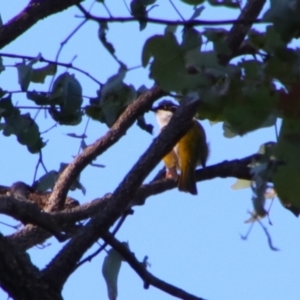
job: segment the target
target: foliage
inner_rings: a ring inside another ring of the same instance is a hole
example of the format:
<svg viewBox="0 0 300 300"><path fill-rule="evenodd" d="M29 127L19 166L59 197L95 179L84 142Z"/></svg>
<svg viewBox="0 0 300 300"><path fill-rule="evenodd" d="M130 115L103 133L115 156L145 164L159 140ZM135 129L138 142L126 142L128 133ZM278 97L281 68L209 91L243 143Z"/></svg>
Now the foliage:
<svg viewBox="0 0 300 300"><path fill-rule="evenodd" d="M243 23L250 27L244 34L243 42L234 50L228 42L229 30L214 25L223 25L212 21L208 28L199 18L206 5L238 9L239 5L238 1L230 0L219 1L211 0L181 0L183 4L190 5L191 17L187 20L180 21L160 20L151 18L151 12L157 8L158 0L131 0L128 21L134 20L141 31L145 30L150 23L157 23L165 30L145 39L141 54L141 66L149 72L149 77L159 90L158 96L153 97L146 106L132 112L128 109L135 105L135 99L140 99L155 89L138 88L132 83L125 82L126 75L132 70L117 57L118 50L108 36L110 28L117 19L98 17L90 13L77 3L79 9L87 20L93 20L99 23L98 37L103 47L119 67L118 73L112 74L103 84L94 78L98 85L93 93L96 97L84 97L84 88L77 75L82 73L91 77L86 71L74 67L72 63L68 64L45 59L42 53L33 58L21 53L17 55L0 53L0 73L7 73L7 59L15 59L14 67L17 73L20 90L26 97L21 106L16 93L8 89L2 81L0 92L0 129L5 137L15 135L19 144L26 146L30 153L40 153L38 166L42 165L41 156L47 144L40 130L40 124L31 114L23 109L22 105L31 105L32 109L44 110L57 126L78 126L88 118L106 125L121 136L126 132L127 128L122 132L116 125L123 118L137 114L128 121L129 127L135 120L140 128L152 133L152 126L146 123L143 114L150 109L153 102L164 95L168 95L176 101L181 102L192 95L199 103L195 116L200 120L208 120L213 123L222 122L225 138L232 138L282 123L277 143L265 143L263 148L247 167L250 175L247 181L242 177L233 188L251 187L254 211L252 215L253 220L266 216L265 197L268 188L274 188L283 206L298 216L300 212L299 166L300 140L300 80L300 51L291 42L299 37L300 27L300 1L271 0L268 8L260 20L254 15ZM86 190L79 179L82 169L115 142L117 138L112 142L107 142L103 148L95 150L78 168L62 163L59 170L46 171L42 178L35 178L32 188L37 192L54 191L45 210L49 212L55 211L54 207L62 202L67 190L81 189L84 194ZM117 278L123 257L113 248L104 261L103 274L107 282L109 299L117 299ZM85 143L86 131L83 135L69 134L69 137L81 139L81 148L83 157L91 149ZM266 23L265 30L251 29L251 23ZM60 187L61 181L68 180L64 192L54 194ZM112 218L103 228L107 230L117 218L116 212ZM108 1L97 1L99 5L109 6ZM31 89L31 85L40 86L39 91ZM59 71L60 66L68 67L63 73ZM128 205L124 205L123 210L118 217L126 211ZM86 219L91 218L93 224L93 215L87 215ZM222 58L227 57L227 64ZM238 25L232 20L233 26ZM70 38L77 32L73 31ZM130 196L135 195L136 189Z"/></svg>

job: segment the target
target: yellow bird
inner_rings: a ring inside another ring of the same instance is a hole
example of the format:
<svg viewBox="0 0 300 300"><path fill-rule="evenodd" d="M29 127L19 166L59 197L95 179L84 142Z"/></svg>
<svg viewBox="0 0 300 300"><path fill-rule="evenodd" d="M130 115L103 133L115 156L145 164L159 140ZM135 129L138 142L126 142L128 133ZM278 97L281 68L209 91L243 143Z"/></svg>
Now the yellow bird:
<svg viewBox="0 0 300 300"><path fill-rule="evenodd" d="M178 181L178 189L181 191L188 192L193 195L197 195L197 189L195 177L195 169L200 164L205 167L209 151L205 132L201 124L195 119L193 119L193 125L185 135L180 139L171 152L166 155L163 160L167 170L166 176ZM168 124L178 106L172 102L167 100L164 100L156 107L151 110L155 112L161 131ZM181 172L178 180L177 170Z"/></svg>

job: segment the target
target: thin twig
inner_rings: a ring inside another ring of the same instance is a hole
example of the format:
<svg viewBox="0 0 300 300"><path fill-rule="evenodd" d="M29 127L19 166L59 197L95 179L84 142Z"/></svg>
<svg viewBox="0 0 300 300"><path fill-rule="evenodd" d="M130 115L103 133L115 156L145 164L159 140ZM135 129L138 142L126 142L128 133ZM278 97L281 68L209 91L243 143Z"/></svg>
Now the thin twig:
<svg viewBox="0 0 300 300"><path fill-rule="evenodd" d="M85 258L76 265L75 269L76 269L82 265L87 262L91 262L91 260L95 257L102 251L107 247L108 243L107 242L103 242L105 243L98 248L95 252ZM122 215L113 231L112 231L111 235L113 236L117 235L116 234L123 224L125 220L129 214L130 213L127 213Z"/></svg>
<svg viewBox="0 0 300 300"><path fill-rule="evenodd" d="M140 18L130 17L115 17L111 18L99 17L93 15L89 13L84 9L82 5L78 4L77 6L81 11L84 15L84 17L90 20L93 20L97 22L105 22L109 23L120 22L129 22L144 21L148 23L168 25L175 26L204 26L208 25L213 26L225 25L242 24L267 24L271 23L261 19L254 19L245 20L247 19L239 20L234 19L224 20L213 21L205 20L194 20L180 21L168 20L152 18L144 18L138 17Z"/></svg>
<svg viewBox="0 0 300 300"><path fill-rule="evenodd" d="M185 21L184 17L182 15L175 5L174 4L172 0L169 0L169 1L171 5L177 13L182 20Z"/></svg>
<svg viewBox="0 0 300 300"><path fill-rule="evenodd" d="M78 155L80 154L80 151L82 147L82 143L84 140L86 136L87 131L89 122L90 121L90 117L88 117L87 120L84 130L84 131L82 135L81 141L79 147L77 156Z"/></svg>
<svg viewBox="0 0 300 300"><path fill-rule="evenodd" d="M133 253L126 247L110 234L106 232L102 237L109 245L121 254L124 259L141 278L144 282L144 286L146 289L151 285L171 295L180 299L187 300L204 300L204 299L191 294L152 275L150 272L148 272L144 264L138 261Z"/></svg>
<svg viewBox="0 0 300 300"><path fill-rule="evenodd" d="M51 64L55 64L59 66L69 68L79 72L83 74L88 77L95 82L100 86L104 85L94 77L87 72L81 69L76 67L69 63L63 63L50 60L46 59L41 56L39 60L41 62L49 63ZM22 55L6 53L0 53L0 57L18 58L32 60L37 58L33 56Z"/></svg>

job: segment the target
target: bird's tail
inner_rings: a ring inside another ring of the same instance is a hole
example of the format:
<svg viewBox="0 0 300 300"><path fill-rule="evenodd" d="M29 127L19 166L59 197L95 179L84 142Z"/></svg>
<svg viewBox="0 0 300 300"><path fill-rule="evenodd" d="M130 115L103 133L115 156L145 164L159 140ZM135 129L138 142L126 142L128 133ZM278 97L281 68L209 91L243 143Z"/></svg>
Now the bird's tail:
<svg viewBox="0 0 300 300"><path fill-rule="evenodd" d="M195 171L193 168L189 168L183 172L181 172L178 183L178 188L179 190L184 192L188 192L193 195L197 195L197 189L195 177Z"/></svg>

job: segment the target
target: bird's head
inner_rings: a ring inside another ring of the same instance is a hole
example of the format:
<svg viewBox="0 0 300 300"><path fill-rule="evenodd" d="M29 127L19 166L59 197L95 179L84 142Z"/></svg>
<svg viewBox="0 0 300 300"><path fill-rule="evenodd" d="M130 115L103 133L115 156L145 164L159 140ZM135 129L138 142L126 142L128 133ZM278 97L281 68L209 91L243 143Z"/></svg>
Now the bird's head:
<svg viewBox="0 0 300 300"><path fill-rule="evenodd" d="M168 124L171 118L178 107L178 105L169 100L162 100L157 106L152 108L151 110L156 114L158 125L159 123L160 128L162 128Z"/></svg>

